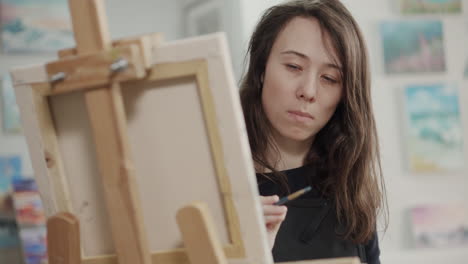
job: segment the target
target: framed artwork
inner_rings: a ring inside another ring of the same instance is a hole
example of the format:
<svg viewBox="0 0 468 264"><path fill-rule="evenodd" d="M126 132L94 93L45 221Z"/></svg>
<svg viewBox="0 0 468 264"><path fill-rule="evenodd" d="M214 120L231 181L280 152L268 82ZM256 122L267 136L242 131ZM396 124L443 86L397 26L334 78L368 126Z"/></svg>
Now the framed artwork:
<svg viewBox="0 0 468 264"><path fill-rule="evenodd" d="M424 206L420 206L410 209L410 216L412 223L412 227L414 242L414 246L417 248L449 248L468 245L468 207L461 205L426 205Z"/></svg>
<svg viewBox="0 0 468 264"><path fill-rule="evenodd" d="M68 0L2 0L0 3L0 10L1 35L3 51L7 53L24 52L54 52L60 49L75 46L68 9Z"/></svg>
<svg viewBox="0 0 468 264"><path fill-rule="evenodd" d="M401 0L401 12L404 14L441 14L462 13L462 0Z"/></svg>
<svg viewBox="0 0 468 264"><path fill-rule="evenodd" d="M21 246L18 231L18 227L14 218L4 219L6 218L0 218L0 249L4 250L7 249L17 248ZM1 257L0 255L0 259L1 261Z"/></svg>
<svg viewBox="0 0 468 264"><path fill-rule="evenodd" d="M383 22L380 27L383 41L385 72L389 74L402 73L444 72L446 69L446 62L443 42L444 40L442 23L439 21L396 21L392 22Z"/></svg>
<svg viewBox="0 0 468 264"><path fill-rule="evenodd" d="M14 180L21 179L22 175L22 169L21 158L18 156L0 156L0 214L2 212L9 215L13 212L13 207L11 199L11 196L13 188L13 184Z"/></svg>
<svg viewBox="0 0 468 264"><path fill-rule="evenodd" d="M21 126L18 106L17 105L15 95L11 78L9 74L3 74L0 84L1 106L3 132L6 134L17 134L21 133Z"/></svg>
<svg viewBox="0 0 468 264"><path fill-rule="evenodd" d="M464 77L467 78L468 78L468 58L467 60L464 72Z"/></svg>
<svg viewBox="0 0 468 264"><path fill-rule="evenodd" d="M208 34L217 32L221 30L221 22L222 24L220 1L213 0L209 1L205 1L192 6L187 9L186 22L186 36L196 36Z"/></svg>
<svg viewBox="0 0 468 264"><path fill-rule="evenodd" d="M458 91L454 85L438 84L432 85L411 85L405 88L404 92L406 131L407 162L411 171L418 172L438 172L460 170L464 165L462 127L459 108L459 102Z"/></svg>
<svg viewBox="0 0 468 264"><path fill-rule="evenodd" d="M19 233L23 250L24 260L25 264L39 264L43 263L47 261L47 231L45 226L39 226L35 227L30 227L20 228Z"/></svg>

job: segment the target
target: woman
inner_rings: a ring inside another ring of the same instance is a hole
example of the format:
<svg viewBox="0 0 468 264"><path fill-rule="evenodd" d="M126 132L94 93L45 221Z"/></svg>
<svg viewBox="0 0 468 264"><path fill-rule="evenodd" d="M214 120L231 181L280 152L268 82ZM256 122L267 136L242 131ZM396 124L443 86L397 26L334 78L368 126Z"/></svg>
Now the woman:
<svg viewBox="0 0 468 264"><path fill-rule="evenodd" d="M385 203L384 186L381 173L377 134L371 103L369 70L366 46L358 26L346 8L337 0L298 0L271 7L263 15L252 36L249 46L249 66L241 86L241 99L256 171L269 240L275 262L350 256L357 256L364 262L371 264L380 263L379 258L380 253L376 229L377 215ZM314 190L284 206L272 205L280 197L310 185Z"/></svg>

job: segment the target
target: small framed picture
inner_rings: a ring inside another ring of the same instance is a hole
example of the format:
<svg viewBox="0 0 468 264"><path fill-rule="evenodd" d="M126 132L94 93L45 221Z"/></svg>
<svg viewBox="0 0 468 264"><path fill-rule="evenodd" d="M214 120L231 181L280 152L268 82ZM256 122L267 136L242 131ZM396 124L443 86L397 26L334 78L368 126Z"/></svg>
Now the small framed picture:
<svg viewBox="0 0 468 264"><path fill-rule="evenodd" d="M401 12L404 14L460 14L462 11L462 0L401 0Z"/></svg>
<svg viewBox="0 0 468 264"><path fill-rule="evenodd" d="M221 29L221 10L219 1L206 1L187 9L186 22L186 34L188 37L208 34L220 31Z"/></svg>
<svg viewBox="0 0 468 264"><path fill-rule="evenodd" d="M463 149L463 138L461 117L459 105L459 98L457 86L450 84L426 84L424 85L408 85L404 91L404 102L406 130L405 135L405 144L407 151L407 164L411 172L420 173L451 172L463 169L465 163Z"/></svg>
<svg viewBox="0 0 468 264"><path fill-rule="evenodd" d="M6 134L21 134L21 124L20 120L19 109L16 103L16 99L12 82L11 78L9 74L4 74L6 75L0 76L0 99L1 109L2 117L1 115L3 131Z"/></svg>
<svg viewBox="0 0 468 264"><path fill-rule="evenodd" d="M460 247L468 245L468 208L461 204L441 204L437 205L423 205L414 207L410 209L410 216L412 224L412 229L414 244L415 248L445 248Z"/></svg>
<svg viewBox="0 0 468 264"><path fill-rule="evenodd" d="M74 46L74 40L71 22L68 9L68 1L64 0L2 0L0 3L0 25L1 23L0 33L2 41L2 50L6 53L51 53L57 50Z"/></svg>
<svg viewBox="0 0 468 264"><path fill-rule="evenodd" d="M418 73L441 72L445 72L446 68L446 62L444 48L443 26L441 20L422 20L412 21L400 20L398 21L386 21L381 23L380 30L382 35L383 43L385 70L386 74L405 74Z"/></svg>

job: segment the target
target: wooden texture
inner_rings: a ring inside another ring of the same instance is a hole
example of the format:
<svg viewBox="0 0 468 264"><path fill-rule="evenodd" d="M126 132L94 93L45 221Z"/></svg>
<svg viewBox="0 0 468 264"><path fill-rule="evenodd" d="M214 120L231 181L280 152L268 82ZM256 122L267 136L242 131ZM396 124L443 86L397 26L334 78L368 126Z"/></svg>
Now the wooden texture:
<svg viewBox="0 0 468 264"><path fill-rule="evenodd" d="M151 262L138 194L133 173L132 163L128 149L124 112L119 83L115 82L106 87L85 92L85 99L93 133L93 137L96 148L96 153L106 206L109 216L110 226L119 264L128 264L133 263L150 264ZM77 55L95 54L101 51L110 50L111 44L103 1L99 0L69 0L70 8L77 47Z"/></svg>
<svg viewBox="0 0 468 264"><path fill-rule="evenodd" d="M121 48L132 45L137 45L141 51L142 61L144 62L145 68L151 67L151 55L157 47L163 40L163 35L160 33L152 33L154 34L149 34L141 36L130 38L125 38L113 41L111 46L114 48ZM61 58L69 58L77 56L77 52L76 48L69 48L71 49L66 49L58 51L58 56Z"/></svg>
<svg viewBox="0 0 468 264"><path fill-rule="evenodd" d="M47 215L51 216L59 212L72 212L72 204L70 196L69 184L66 177L59 146L51 113L48 99L40 94L37 90L28 85L16 85L15 90L17 102L21 112L22 125L27 138L29 151L37 182Z"/></svg>
<svg viewBox="0 0 468 264"><path fill-rule="evenodd" d="M65 75L65 79L52 84L51 94L56 94L65 93L82 89L90 89L102 86L110 86L112 83L143 78L146 72L142 59L140 48L136 44L123 47L119 47L93 54L89 54L81 56L77 56L49 63L46 67L50 80L55 74L62 73ZM128 67L118 72L114 72L110 69L110 65L120 59L127 61Z"/></svg>
<svg viewBox="0 0 468 264"><path fill-rule="evenodd" d="M110 48L111 47L110 34L108 29L107 18L105 11L104 0L70 0L68 1L71 17L75 41L77 45L76 49L77 51L77 55L81 55L97 53Z"/></svg>
<svg viewBox="0 0 468 264"><path fill-rule="evenodd" d="M189 260L191 264L228 264L227 260L222 248L221 243L216 232L214 223L211 217L208 207L202 203L195 203L179 210L177 214L177 221L183 237L184 244Z"/></svg>
<svg viewBox="0 0 468 264"><path fill-rule="evenodd" d="M48 264L81 264L80 239L79 224L77 219L71 213L62 213L49 218L47 222L47 236Z"/></svg>

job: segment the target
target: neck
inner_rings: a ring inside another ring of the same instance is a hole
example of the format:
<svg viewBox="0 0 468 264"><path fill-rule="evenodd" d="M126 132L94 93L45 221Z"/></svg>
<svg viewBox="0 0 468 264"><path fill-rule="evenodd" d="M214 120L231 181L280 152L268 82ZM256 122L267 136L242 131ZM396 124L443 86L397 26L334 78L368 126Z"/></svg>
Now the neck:
<svg viewBox="0 0 468 264"><path fill-rule="evenodd" d="M283 137L283 136L274 134L273 138L278 151L277 152L271 149L268 152L267 157L270 164L276 164L275 170L281 171L295 168L303 166L305 161L306 156L308 153L312 144L314 137L303 141L299 141ZM274 161L280 161L277 163Z"/></svg>

